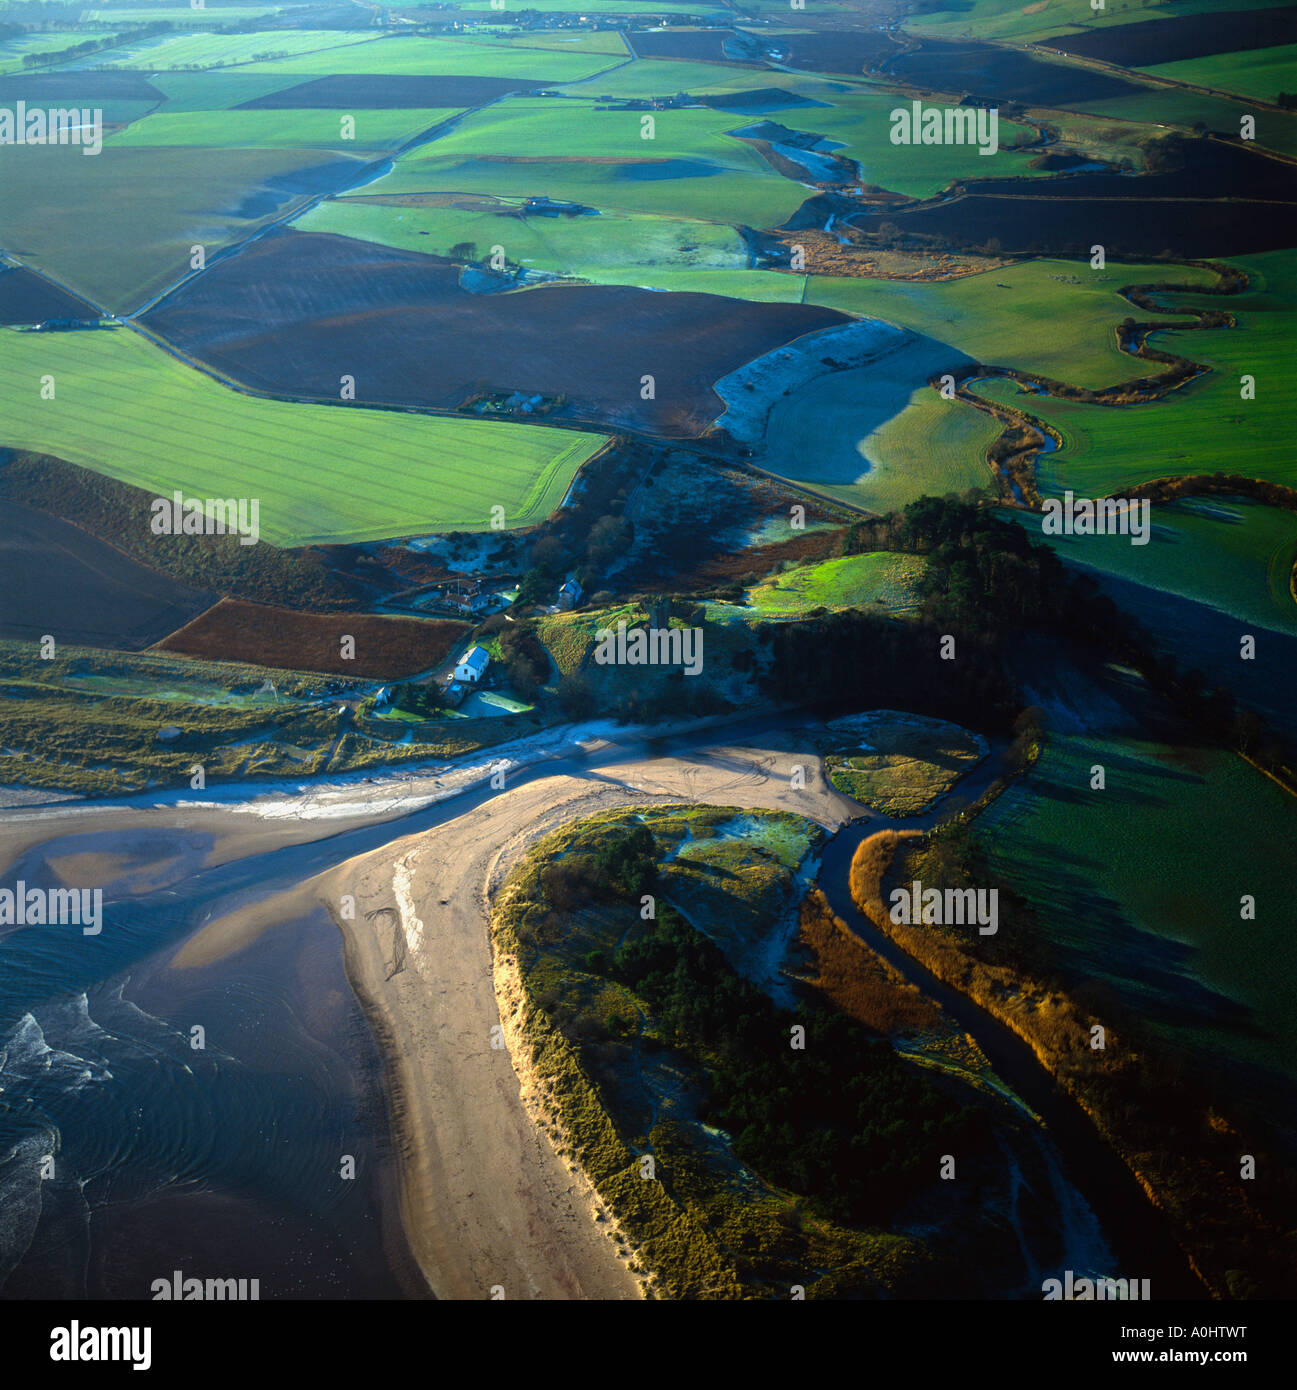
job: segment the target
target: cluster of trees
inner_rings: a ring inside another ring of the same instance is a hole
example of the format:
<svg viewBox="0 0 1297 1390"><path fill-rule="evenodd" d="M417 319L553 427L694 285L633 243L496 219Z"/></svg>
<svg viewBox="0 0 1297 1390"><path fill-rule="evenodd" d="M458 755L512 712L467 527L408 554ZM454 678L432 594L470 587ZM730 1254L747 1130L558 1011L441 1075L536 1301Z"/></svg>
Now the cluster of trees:
<svg viewBox="0 0 1297 1390"><path fill-rule="evenodd" d="M435 717L444 706L444 697L441 689L434 681L423 685L404 684L398 688L393 704L394 708L407 712L429 718Z"/></svg>
<svg viewBox="0 0 1297 1390"><path fill-rule="evenodd" d="M818 668L833 684L848 682L842 693L873 696L880 689L879 664L895 662L912 645L910 692L893 671L880 687L916 702L906 707L938 714L943 698L954 719L962 701L971 716L981 700L987 714L1005 715L1014 701L1002 658L1006 641L1025 628L1039 628L1065 640L1080 640L1107 658L1132 667L1183 716L1217 741L1244 754L1286 782L1292 781L1293 750L1253 710L1239 711L1229 690L1210 687L1201 671L1186 669L1160 650L1156 637L1105 595L1095 577L1071 570L1047 544L1033 542L1025 529L965 500L924 498L908 505L900 516L854 525L844 534L843 551L849 554L884 543L887 548L927 554L930 561L920 585L921 619L911 634L887 636L879 619L862 627L860 613L817 620L823 651ZM799 667L786 667L786 660L815 662L816 643L795 629L812 626L800 623L776 632L776 678L790 697ZM956 634L958 661L933 660L940 634ZM853 636L867 648L859 653L839 650ZM924 691L923 679L935 680L942 690Z"/></svg>
<svg viewBox="0 0 1297 1390"><path fill-rule="evenodd" d="M550 676L550 657L530 625L515 623L501 627L499 640L502 665L511 688L521 700L533 701Z"/></svg>
<svg viewBox="0 0 1297 1390"><path fill-rule="evenodd" d="M771 645L774 660L763 683L767 694L777 700L901 708L981 728L1006 729L1020 704L993 643L979 640L976 633L951 634L949 627L925 621L901 624L860 610L848 610L788 623L766 624L758 629L758 640ZM943 636L956 635L956 659L946 660L940 655Z"/></svg>
<svg viewBox="0 0 1297 1390"><path fill-rule="evenodd" d="M561 911L571 912L592 901L629 900L637 906L639 898L652 890L657 878L657 849L652 833L644 826L616 830L592 850L576 850L546 866L540 874L541 887L550 905Z"/></svg>
<svg viewBox="0 0 1297 1390"><path fill-rule="evenodd" d="M712 943L683 921L670 917L654 922L651 932L623 943L614 954L610 973L646 1001L671 1043L705 1065L711 1088L700 1117L729 1131L738 1157L768 1180L798 1192L830 1219L857 1224L885 1221L900 1204L936 1179L942 1152L968 1153L985 1129L979 1112L950 1105L930 1084L905 1069L888 1043L844 1015L778 1008L762 991L736 974Z"/></svg>
<svg viewBox="0 0 1297 1390"><path fill-rule="evenodd" d="M23 58L23 67L38 67L53 63L63 63L122 45L136 42L173 30L173 25L167 21L156 21L132 30L98 39L87 40L69 47L60 47L45 51L27 53Z"/></svg>
<svg viewBox="0 0 1297 1390"><path fill-rule="evenodd" d="M619 515L606 514L591 521L579 544L571 540L572 533L553 532L540 538L532 547L528 557L530 565L520 584L517 602L520 606L552 601L556 589L570 570L587 590L597 574L626 549L632 538L631 524Z"/></svg>

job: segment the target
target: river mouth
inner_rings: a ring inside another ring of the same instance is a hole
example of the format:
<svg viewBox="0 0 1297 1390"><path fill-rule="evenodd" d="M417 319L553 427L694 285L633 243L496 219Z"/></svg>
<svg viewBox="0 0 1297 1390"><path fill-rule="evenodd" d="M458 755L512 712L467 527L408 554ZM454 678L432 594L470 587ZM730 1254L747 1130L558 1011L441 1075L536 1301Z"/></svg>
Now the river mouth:
<svg viewBox="0 0 1297 1390"><path fill-rule="evenodd" d="M22 1108L0 1095L0 1151L27 1154L53 1141L63 1173L33 1215L30 1192L6 1204L26 1220L4 1227L3 1296L147 1296L146 1287L175 1271L222 1278L261 1277L261 1297L404 1297L421 1291L394 1207L401 1186L388 1127L380 1057L343 971L338 931L328 916L302 896L277 916L278 926L201 966L176 969L176 949L212 918L286 892L345 860L469 814L496 794L480 788L383 823L363 825L299 844L284 844L273 828L247 857L195 872L105 905L105 931L95 939L27 927L0 939L0 1010L13 1056L53 1058ZM1160 1297L1198 1293L1150 1211L1131 1199L1133 1181L1074 1106L1069 1110L1021 1043L956 996L941 1002L981 1044L996 1070L1047 1122L1049 1136L1066 1157L1060 1191L1075 1190L1098 1217L1122 1268L1152 1279ZM656 741L633 736L583 756L549 757L509 773L513 788L556 775L600 782L623 766L652 766L661 756L729 769L734 749L799 748L822 727L823 712L812 718L770 716L727 728L721 743L709 728ZM836 913L865 936L846 887L851 855L862 837L890 821L864 815L829 841L818 879ZM904 822L917 827L976 797L996 774L995 752L937 810ZM70 860L54 854L28 853L21 862L29 880L38 882L44 863ZM916 968L886 942L866 939L907 975ZM341 1180L339 1164L347 1154L356 1158L356 1179ZM204 1029L205 1048L190 1046L195 1025Z"/></svg>

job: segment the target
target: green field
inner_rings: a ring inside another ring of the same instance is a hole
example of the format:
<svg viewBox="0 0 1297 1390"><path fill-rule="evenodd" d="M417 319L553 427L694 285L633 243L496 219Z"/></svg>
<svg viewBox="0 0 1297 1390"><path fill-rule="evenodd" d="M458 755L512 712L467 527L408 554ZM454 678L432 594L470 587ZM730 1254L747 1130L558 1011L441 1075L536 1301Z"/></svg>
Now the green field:
<svg viewBox="0 0 1297 1390"><path fill-rule="evenodd" d="M1000 431L986 416L943 400L928 387L917 388L906 407L865 436L858 445L861 457L869 462L871 469L846 490L830 486L826 491L880 514L900 509L920 496L962 492L971 488L989 488L992 480L985 454Z"/></svg>
<svg viewBox="0 0 1297 1390"><path fill-rule="evenodd" d="M1235 93L1273 103L1281 91L1291 91L1297 83L1297 45L1286 45L1265 49L1221 54L1162 64L1146 69L1151 74L1173 80Z"/></svg>
<svg viewBox="0 0 1297 1390"><path fill-rule="evenodd" d="M1041 456L1038 474L1045 489L1099 495L1160 476L1224 471L1295 485L1297 474L1290 427L1297 396L1287 364L1289 360L1288 319L1297 295L1297 252L1278 252L1234 259L1249 272L1254 284L1244 295L1214 301L1237 314L1238 328L1157 335L1155 344L1209 365L1215 369L1158 401L1143 405L1108 407L1074 403L1023 393L1008 381L977 383L977 394L1016 405L1059 429L1064 442L1061 451ZM1256 398L1243 401L1239 382L1244 373L1256 377Z"/></svg>
<svg viewBox="0 0 1297 1390"><path fill-rule="evenodd" d="M799 617L821 606L831 609L861 608L873 611L904 611L917 605L916 585L926 566L922 557L888 552L876 552L843 557L796 567L773 576L748 592L747 605L763 619L774 617Z"/></svg>
<svg viewBox="0 0 1297 1390"><path fill-rule="evenodd" d="M129 312L188 269L192 244L204 245L208 256L232 238L241 237L305 196L274 187L272 181L321 166L321 155L315 149L209 149L199 157L185 147L137 147L106 145L97 157L86 158L77 146L0 146L0 244L17 257L66 284L112 313ZM359 164L358 158L338 152L333 158Z"/></svg>
<svg viewBox="0 0 1297 1390"><path fill-rule="evenodd" d="M1255 117L1255 143L1290 156L1297 155L1297 114L1256 109L1245 101L1168 87L1150 87L1145 94L1080 104L1079 109L1093 114L1151 125L1179 126L1189 130L1199 121L1212 130L1238 136L1242 117L1249 114Z"/></svg>
<svg viewBox="0 0 1297 1390"><path fill-rule="evenodd" d="M249 63L272 55L322 54L345 47L374 41L374 35L363 31L323 30L266 30L245 34L202 32L180 35L165 34L113 50L91 61L97 67L155 70L221 67Z"/></svg>
<svg viewBox="0 0 1297 1390"><path fill-rule="evenodd" d="M488 256L493 246L502 245L509 261L536 270L607 283L660 285L663 271L738 271L734 286L748 286L755 277L742 273L748 257L740 235L729 227L710 223L649 216L610 215L569 218L530 217L525 220L493 213L432 206L383 206L352 199L335 199L317 205L294 223L302 231L330 232L424 253L446 255L454 246L472 243L478 259ZM800 296L800 280L787 294L791 300Z"/></svg>
<svg viewBox="0 0 1297 1390"><path fill-rule="evenodd" d="M479 76L509 78L528 78L555 84L573 82L600 72L617 62L616 56L508 48L427 37L391 36L316 53L257 62L255 72L292 72L308 77L337 74Z"/></svg>
<svg viewBox="0 0 1297 1390"><path fill-rule="evenodd" d="M586 97L645 98L674 96L681 91L693 95L732 93L778 88L825 101L845 89L842 84L830 83L816 77L787 74L769 69L692 60L637 58L588 81L570 91L570 95Z"/></svg>
<svg viewBox="0 0 1297 1390"><path fill-rule="evenodd" d="M185 112L214 111L234 107L296 84L298 79L289 74L263 74L242 69L222 70L201 73L169 72L150 75L150 83L166 95L165 114L172 116Z"/></svg>
<svg viewBox="0 0 1297 1390"><path fill-rule="evenodd" d="M670 96L682 91L695 95L712 95L778 88L817 104L771 109L766 118L792 129L817 132L842 146L833 152L860 162L863 181L915 197L931 196L957 178L1033 176L1039 172L1027 167L1032 155L1015 153L1009 148L1015 141L1035 138L1029 127L1003 119L999 123L1000 151L988 158L969 146L904 147L891 144L890 114L898 104L898 95L863 82L848 83L805 75L696 62L643 59L567 89L569 96L609 96L621 99ZM722 130L738 129L764 118L754 110L746 114L732 109L716 113L723 117Z"/></svg>
<svg viewBox="0 0 1297 1390"><path fill-rule="evenodd" d="M362 149L392 148L454 115L460 108L336 111L338 110L232 110L179 112L164 111L139 121L111 138L106 142L118 147L156 147L181 146L210 149L318 147L346 152ZM342 119L353 120L353 139L342 138Z"/></svg>
<svg viewBox="0 0 1297 1390"><path fill-rule="evenodd" d="M1297 514L1240 500L1208 497L1154 506L1151 510L1152 534L1148 544L1137 547L1121 536L1041 536L1066 558L1159 590L1208 604L1245 622L1297 635L1297 610L1288 585L1297 553ZM1040 523L1017 515L1036 535Z"/></svg>
<svg viewBox="0 0 1297 1390"><path fill-rule="evenodd" d="M919 199L935 195L957 179L1040 177L1046 172L1029 167L1038 150L1018 151L1011 147L1036 139L1033 129L1000 117L998 124L999 150L992 156L982 156L976 147L965 145L916 146L894 145L891 141L891 112L905 103L893 93L857 86L848 91L819 92L799 87L802 94L833 103L826 107L793 108L772 113L768 119L791 128L815 132L839 143L834 153L858 161L862 182ZM753 118L735 118L733 128L739 128Z"/></svg>
<svg viewBox="0 0 1297 1390"><path fill-rule="evenodd" d="M33 70L24 67L24 59L28 54L60 51L75 46L92 38L97 39L110 37L110 33L88 35L83 33L36 32L18 35L0 40L0 75L19 73Z"/></svg>
<svg viewBox="0 0 1297 1390"><path fill-rule="evenodd" d="M276 545L365 540L434 531L490 529L490 507L503 506L509 527L540 522L558 505L580 466L604 442L601 436L535 426L415 416L409 413L270 401L235 392L173 359L136 333L122 330L39 334L0 329L0 372L7 384L4 445L48 453L162 495L178 487L194 497L259 497L261 535ZM56 398L40 399L43 376L54 377Z"/></svg>
<svg viewBox="0 0 1297 1390"><path fill-rule="evenodd" d="M1193 267L1114 263L1102 271L1091 271L1084 262L1038 259L946 282L924 283L815 276L808 280L806 301L903 325L948 343L972 359L989 365L1010 366L1082 387L1097 388L1148 375L1150 365L1120 351L1114 330L1125 316L1146 317L1117 292L1125 285L1164 281L1215 284L1215 274ZM1170 350L1194 354L1200 339L1186 335Z"/></svg>
<svg viewBox="0 0 1297 1390"><path fill-rule="evenodd" d="M1297 921L1292 892L1292 845L1297 842L1297 802L1234 754L1127 740L1054 734L1037 764L981 816L975 827L996 871L1035 906L1043 928L1078 974L1103 978L1159 1029L1211 1061L1223 1056L1267 1063L1297 1075L1297 1014L1290 1005L1297 982ZM1252 1025L1230 1026L1220 1007L1176 1021L1176 1008L1193 1002L1200 984L1250 1007ZM1239 920L1242 894L1256 897L1256 921ZM1106 790L1090 791L1091 767L1105 767Z"/></svg>
<svg viewBox="0 0 1297 1390"><path fill-rule="evenodd" d="M539 194L623 213L644 213L759 226L776 225L792 214L809 193L805 188L774 173L753 149L723 133L735 125L734 113L692 109L654 112L653 139L641 138L641 112L598 110L593 102L515 97L465 117L454 130L424 149L402 158L390 175L368 187L369 194L389 195L435 192L460 192L522 197Z"/></svg>
<svg viewBox="0 0 1297 1390"><path fill-rule="evenodd" d="M83 12L84 21L93 24L107 23L130 27L165 21L177 27L190 26L208 28L224 24L239 25L281 13L283 7L275 5L259 6L222 4L220 0L208 0L202 9L195 9L187 4L161 5L112 5Z"/></svg>
<svg viewBox="0 0 1297 1390"><path fill-rule="evenodd" d="M569 32L547 31L533 31L520 34L499 34L488 37L474 29L470 42L506 48L519 48L551 51L609 55L619 58L632 57L619 31L613 30Z"/></svg>
<svg viewBox="0 0 1297 1390"><path fill-rule="evenodd" d="M769 414L765 450L755 462L774 473L814 487L842 501L880 513L898 509L919 496L988 486L991 478L983 454L1000 430L985 416L959 404L945 401L925 385L930 375L960 363L960 355L943 343L922 337L906 343L864 367L827 374L776 402Z"/></svg>

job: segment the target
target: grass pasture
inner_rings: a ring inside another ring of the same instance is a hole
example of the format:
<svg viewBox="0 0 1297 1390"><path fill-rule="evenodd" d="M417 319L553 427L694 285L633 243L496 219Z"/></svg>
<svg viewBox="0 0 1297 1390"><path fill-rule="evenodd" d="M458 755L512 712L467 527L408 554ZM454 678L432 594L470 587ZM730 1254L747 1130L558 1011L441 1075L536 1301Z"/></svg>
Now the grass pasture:
<svg viewBox="0 0 1297 1390"><path fill-rule="evenodd" d="M142 336L127 330L35 334L0 330L0 372L10 387L5 420L5 445L48 453L165 496L177 487L194 497L258 497L262 538L278 545L367 540L438 530L488 530L492 505L504 506L509 527L538 523L558 505L581 464L603 444L602 436L531 426L266 400L235 392L168 356ZM54 401L40 399L40 377L53 376L57 393Z"/></svg>
<svg viewBox="0 0 1297 1390"><path fill-rule="evenodd" d="M1172 280L1178 283L1214 285L1215 274L1195 267L1111 262L1104 271L1090 271L1086 263L1046 258L1029 260L952 281L927 283L813 276L807 280L806 301L896 323L944 341L973 360L990 365L1009 366L1087 388L1097 388L1147 375L1151 366L1120 351L1115 328L1125 316L1146 317L1118 293L1123 286ZM1173 350L1193 355L1200 339L1186 335ZM1216 299L1216 307L1226 307L1226 300Z"/></svg>
<svg viewBox="0 0 1297 1390"><path fill-rule="evenodd" d="M106 144L98 157L86 158L76 146L0 147L0 180L6 195L0 202L0 245L110 312L127 313L188 269L192 244L204 244L209 257L228 240L244 235L309 192L335 185L360 168L358 160L338 153L327 159L312 149L209 149L199 159L185 146L139 147Z"/></svg>
<svg viewBox="0 0 1297 1390"><path fill-rule="evenodd" d="M771 577L751 590L746 603L763 618L798 618L820 607L832 609L859 608L875 611L905 611L918 602L914 585L926 566L922 557L888 552L875 552L827 560L815 564L798 566Z"/></svg>
<svg viewBox="0 0 1297 1390"><path fill-rule="evenodd" d="M136 122L107 141L115 147L181 147L209 149L272 148L317 148L335 150L344 154L360 150L392 148L456 114L457 108L334 111L326 110L236 110L173 112L165 110ZM353 136L344 139L341 121L346 116L354 122Z"/></svg>
<svg viewBox="0 0 1297 1390"><path fill-rule="evenodd" d="M807 196L807 189L775 174L753 149L724 133L736 125L734 114L702 108L654 112L654 139L641 139L641 113L633 110L599 110L594 102L537 98L514 98L468 116L434 145L399 160L393 172L368 188L370 193L384 196L434 192L474 193L519 198L540 194L605 210L761 226L775 225L790 216Z"/></svg>
<svg viewBox="0 0 1297 1390"><path fill-rule="evenodd" d="M1245 622L1297 635L1297 607L1290 590L1290 580L1297 555L1297 514L1239 499L1216 496L1153 506L1150 511L1152 530L1148 545L1135 546L1122 536L1039 536L1070 560L1165 593L1205 603ZM1038 519L1021 518L1033 533L1039 530Z"/></svg>
<svg viewBox="0 0 1297 1390"><path fill-rule="evenodd" d="M1285 363L1288 357L1287 322L1297 295L1297 253L1283 251L1231 259L1249 273L1249 289L1235 296L1163 295L1169 306L1227 308L1237 319L1237 327L1178 333L1173 330L1153 335L1151 345L1210 366L1212 370L1152 403L1114 407L1066 401L1023 391L1012 381L979 381L974 388L978 394L1026 411L1057 428L1064 442L1060 451L1040 455L1037 467L1042 491L1061 493L1069 487L1081 495L1100 496L1152 478L1222 471L1293 485L1297 483L1297 457L1289 426L1297 400ZM1255 377L1255 399L1243 399L1243 376ZM1182 266L1166 278L1181 279Z"/></svg>
<svg viewBox="0 0 1297 1390"><path fill-rule="evenodd" d="M1169 87L1148 86L1141 94L1079 104L1079 109L1096 115L1151 125L1176 126L1189 129L1201 121L1209 130L1238 136L1242 116L1250 114L1256 117L1255 140L1257 145L1291 156L1297 155L1297 114L1277 111L1258 111L1245 101Z"/></svg>
<svg viewBox="0 0 1297 1390"><path fill-rule="evenodd" d="M914 147L892 144L890 114L900 103L895 93L860 87L844 91L818 91L818 99L830 103L826 106L787 111L773 118L792 128L815 132L838 143L837 155L858 161L862 182L918 199L933 196L957 179L1000 177L1040 178L1044 172L1029 167L1035 152L1015 150L1015 142L1028 142L1036 137L1030 127L1001 118L998 124L1000 148L993 157L982 156L974 146L950 145ZM798 87L803 96L816 93L816 87ZM744 124L736 118L734 128Z"/></svg>
<svg viewBox="0 0 1297 1390"><path fill-rule="evenodd" d="M1289 44L1264 49L1225 53L1158 64L1147 69L1150 74L1197 86L1201 86L1275 103L1280 92L1292 90L1297 69L1297 45Z"/></svg>
<svg viewBox="0 0 1297 1390"><path fill-rule="evenodd" d="M24 64L25 57L34 53L51 53L75 46L85 40L84 35L74 33L60 34L49 32L16 34L0 40L0 75L5 75L30 71ZM0 18L5 13L0 7ZM94 37L109 37L105 34Z"/></svg>
<svg viewBox="0 0 1297 1390"><path fill-rule="evenodd" d="M831 784L840 792L888 816L919 815L945 794L989 752L982 737L947 721L884 710L835 721L830 729L842 741L824 757Z"/></svg>
<svg viewBox="0 0 1297 1390"><path fill-rule="evenodd" d="M182 69L190 70L244 65L276 54L286 59L305 54L321 56L333 50L374 41L374 36L364 31L287 29L236 33L201 31L181 35L163 34L115 49L87 60L88 66L159 71Z"/></svg>
<svg viewBox="0 0 1297 1390"><path fill-rule="evenodd" d="M1238 320L1238 328L1155 335L1154 344L1211 366L1213 370L1159 400L1145 405L1105 407L1024 394L1009 382L978 383L976 392L1022 407L1060 430L1063 449L1041 457L1037 470L1044 490L1060 492L1068 487L1092 497L1157 477L1221 471L1297 485L1297 456L1289 426L1297 400L1286 363L1290 354L1287 323L1297 291L1297 253L1278 252L1234 259L1248 271L1253 283L1245 294L1214 302L1218 308L1227 304ZM1244 374L1256 379L1255 399L1242 399Z"/></svg>
<svg viewBox="0 0 1297 1390"><path fill-rule="evenodd" d="M506 259L525 268L609 284L659 285L665 272L743 271L748 257L741 236L728 226L675 218L611 214L594 217L521 217L508 215L508 209L487 210L426 204L384 205L358 197L323 202L293 223L301 231L329 232L427 254L447 255L453 247L471 244L478 260L487 257L495 245L503 246ZM741 296L753 277L741 274L728 292Z"/></svg>
<svg viewBox="0 0 1297 1390"><path fill-rule="evenodd" d="M777 399L768 415L764 451L756 461L763 468L870 511L885 512L923 495L987 486L990 474L984 461L985 448L998 435L999 425L969 408L943 400L926 385L931 376L967 360L949 345L924 337L914 337L866 365L819 376L805 386Z"/></svg>
<svg viewBox="0 0 1297 1390"><path fill-rule="evenodd" d="M202 9L196 9L187 4L153 5L116 4L82 12L85 21L92 24L115 24L128 28L163 21L178 27L210 28L224 24L239 25L281 13L284 7L277 5L256 6L252 5L224 4L219 0L207 0Z"/></svg>
<svg viewBox="0 0 1297 1390"><path fill-rule="evenodd" d="M618 61L614 55L505 47L435 38L398 35L378 38L365 35L366 41L298 55L249 63L248 70L263 73L294 73L310 76L342 74L476 76L516 79L525 87L558 85L584 79L609 68Z"/></svg>
<svg viewBox="0 0 1297 1390"><path fill-rule="evenodd" d="M1220 1056L1271 1065L1293 1076L1297 1047L1297 1017L1289 1005L1297 980L1297 923L1291 889L1292 845L1297 834L1297 809L1291 797L1238 757L1228 753L1090 736L1054 734L1034 767L979 818L975 828L995 870L1034 905L1041 925L1079 976L1099 978L1156 1027L1213 1064ZM1256 920L1240 921L1240 896L1246 893L1256 898ZM1093 765L1105 767L1106 790L1089 790Z"/></svg>

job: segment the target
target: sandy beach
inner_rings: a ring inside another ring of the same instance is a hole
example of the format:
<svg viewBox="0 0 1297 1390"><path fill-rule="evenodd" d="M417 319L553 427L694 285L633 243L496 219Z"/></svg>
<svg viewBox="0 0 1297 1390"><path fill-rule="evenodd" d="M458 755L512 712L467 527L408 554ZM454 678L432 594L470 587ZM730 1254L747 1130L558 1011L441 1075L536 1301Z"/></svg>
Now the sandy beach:
<svg viewBox="0 0 1297 1390"><path fill-rule="evenodd" d="M457 816L451 803L441 823L347 858L286 891L266 895L204 926L186 941L170 963L181 970L235 954L266 930L323 906L342 932L347 973L382 1049L402 1173L401 1211L410 1246L431 1290L439 1298L635 1299L643 1291L583 1175L556 1151L535 1117L526 1057L514 1057L502 1043L501 1014L489 935L490 895L531 842L564 823L612 807L664 799L795 811L835 828L855 810L824 780L817 757L794 729L733 748L720 743L676 756L628 758L614 754L504 788ZM189 831L211 841L202 856L236 857L269 845L335 834L342 825L230 814L206 806L179 816ZM17 835L3 848L68 860L67 840L39 848ZM124 814L131 824L140 812L120 812L94 821L96 839ZM95 858L79 845L76 865L83 873ZM792 787L793 767L804 767L807 787Z"/></svg>

